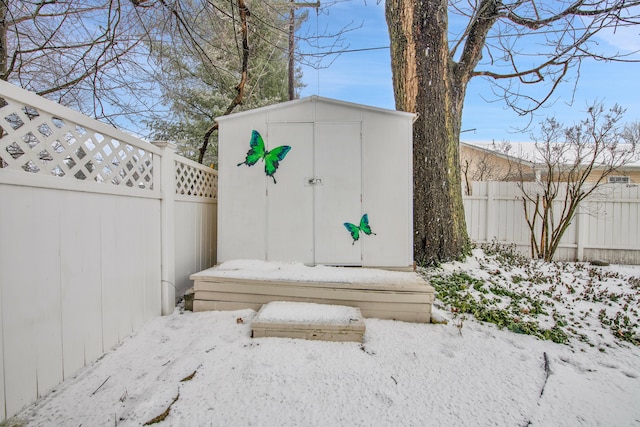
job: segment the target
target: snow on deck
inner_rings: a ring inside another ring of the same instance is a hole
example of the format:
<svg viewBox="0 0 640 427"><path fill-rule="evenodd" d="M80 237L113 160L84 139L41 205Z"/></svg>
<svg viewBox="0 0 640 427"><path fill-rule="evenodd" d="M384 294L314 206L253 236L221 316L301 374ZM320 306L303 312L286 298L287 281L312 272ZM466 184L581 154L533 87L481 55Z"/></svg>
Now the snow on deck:
<svg viewBox="0 0 640 427"><path fill-rule="evenodd" d="M231 260L191 276L206 277L214 277L255 280L282 281L299 281L337 283L366 283L388 285L416 284L421 282L426 283L416 272L402 272L368 268L352 267L336 267L320 265L316 266L307 266L301 263L266 262L259 260Z"/></svg>

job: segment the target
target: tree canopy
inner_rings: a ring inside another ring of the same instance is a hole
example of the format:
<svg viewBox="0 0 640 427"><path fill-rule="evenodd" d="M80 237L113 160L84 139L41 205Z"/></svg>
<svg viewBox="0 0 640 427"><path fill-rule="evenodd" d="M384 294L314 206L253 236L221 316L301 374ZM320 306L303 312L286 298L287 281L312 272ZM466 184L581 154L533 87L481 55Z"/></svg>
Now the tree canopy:
<svg viewBox="0 0 640 427"><path fill-rule="evenodd" d="M148 77L144 40L146 36L141 30L139 16L131 2L115 0L3 0L0 4L0 78L11 82L87 114L112 122L115 114L128 114L153 108L148 98L143 102L143 94L153 89ZM130 97L127 101L121 95L126 91ZM115 103L121 111L116 112L112 107Z"/></svg>
<svg viewBox="0 0 640 427"><path fill-rule="evenodd" d="M290 5L272 1L168 0L3 0L0 4L0 77L89 115L144 135L146 130L139 125L147 122L150 137L174 140L184 147L183 153L188 155L202 144L204 136L214 123L213 118L236 109L251 108L287 99L287 70ZM307 12L295 13L294 28L307 17Z"/></svg>

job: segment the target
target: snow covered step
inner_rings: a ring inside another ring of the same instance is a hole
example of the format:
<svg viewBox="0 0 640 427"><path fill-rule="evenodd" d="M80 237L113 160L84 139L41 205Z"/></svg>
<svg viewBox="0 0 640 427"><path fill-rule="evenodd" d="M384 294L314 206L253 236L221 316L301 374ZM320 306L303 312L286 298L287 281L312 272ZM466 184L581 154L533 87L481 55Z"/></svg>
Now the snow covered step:
<svg viewBox="0 0 640 427"><path fill-rule="evenodd" d="M348 341L361 342L366 328L359 308L355 307L299 302L274 301L263 305L251 324L253 337L271 337L294 338L313 340L337 341L341 342Z"/></svg>

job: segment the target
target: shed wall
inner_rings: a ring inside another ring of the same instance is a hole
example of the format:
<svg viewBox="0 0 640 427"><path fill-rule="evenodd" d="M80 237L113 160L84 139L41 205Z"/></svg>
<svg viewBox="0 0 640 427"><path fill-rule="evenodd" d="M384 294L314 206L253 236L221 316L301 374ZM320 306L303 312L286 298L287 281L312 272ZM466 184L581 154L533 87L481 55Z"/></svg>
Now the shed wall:
<svg viewBox="0 0 640 427"><path fill-rule="evenodd" d="M259 169L263 166L259 163L248 170L242 169L236 165L243 161L249 146L250 131L254 129L266 135L266 118L264 114L247 115L243 120L230 120L220 123L218 152L219 160L218 183L218 262L234 259L266 259L266 181L267 177Z"/></svg>
<svg viewBox="0 0 640 427"><path fill-rule="evenodd" d="M367 111L363 118L363 162L364 166L363 181L363 212L370 212L372 224L377 237L363 242L363 258L368 266L410 266L413 262L413 229L412 120L392 120L381 113Z"/></svg>
<svg viewBox="0 0 640 427"><path fill-rule="evenodd" d="M406 268L413 264L412 235L412 117L407 114L379 110L331 101L306 99L220 118L219 155L219 201L218 262L234 259L257 259L275 261ZM267 151L285 144L293 148L281 162L274 176L278 183L265 175L262 159L252 166L237 165L245 160L253 129L262 135ZM361 192L352 198L324 197L337 182L336 171L344 171L352 182L354 173L360 174ZM371 227L375 235L367 236L360 232L360 239L354 243L343 222L359 223L361 215L368 213ZM320 245L322 238L330 238L335 246L337 261L328 261ZM349 139L336 145L336 140L344 136L344 131L356 136L358 127L360 131L359 155L352 147L359 147ZM331 211L335 228L323 228L321 215L325 215ZM329 175L329 180L315 186L306 184L309 178L326 178L318 175ZM359 251L356 260L348 253ZM320 205L330 199L330 207ZM354 212L352 200L357 204Z"/></svg>

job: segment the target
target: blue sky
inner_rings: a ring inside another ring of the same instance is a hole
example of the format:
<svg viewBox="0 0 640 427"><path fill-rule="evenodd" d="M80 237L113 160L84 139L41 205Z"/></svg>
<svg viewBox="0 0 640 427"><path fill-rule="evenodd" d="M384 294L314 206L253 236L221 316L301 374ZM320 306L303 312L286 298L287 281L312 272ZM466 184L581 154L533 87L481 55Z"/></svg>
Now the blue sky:
<svg viewBox="0 0 640 427"><path fill-rule="evenodd" d="M389 49L367 51L347 53L323 59L323 63L329 67L318 70L302 65L306 86L301 92L302 97L316 95L390 109L395 109L392 86ZM565 82L552 98L550 103L531 120L535 126L546 117L554 115L562 122L570 124L583 118L587 105L596 100L604 102L607 107L617 103L626 108L625 121L635 121L640 119L640 63L607 63L588 60L583 63L576 92L573 93L574 81ZM388 32L384 16L384 3L376 4L376 0L354 0L337 3L318 15L311 8L307 25L297 34L330 32L350 24L358 28L346 34L344 48L353 50L389 46ZM463 116L462 130L475 129L461 134L461 139L471 141L529 141L531 131L517 132L529 123L530 118L520 117L501 101L490 103L484 99L495 98L487 81L480 78L473 78L468 86ZM621 50L640 49L640 28L617 29L616 36L598 39L600 47ZM302 49L310 53L323 50L301 45Z"/></svg>

